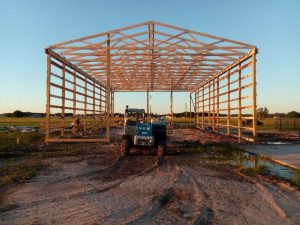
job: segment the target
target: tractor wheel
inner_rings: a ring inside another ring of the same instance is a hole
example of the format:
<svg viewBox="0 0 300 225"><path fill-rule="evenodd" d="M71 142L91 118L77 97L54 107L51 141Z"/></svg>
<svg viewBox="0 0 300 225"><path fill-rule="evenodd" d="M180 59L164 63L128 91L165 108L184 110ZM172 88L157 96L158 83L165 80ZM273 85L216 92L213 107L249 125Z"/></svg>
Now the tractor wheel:
<svg viewBox="0 0 300 225"><path fill-rule="evenodd" d="M158 145L157 152L158 157L160 157L164 156L166 149L166 145L165 141L160 141Z"/></svg>
<svg viewBox="0 0 300 225"><path fill-rule="evenodd" d="M121 156L123 157L127 156L130 152L130 140L128 138L124 138L122 141Z"/></svg>

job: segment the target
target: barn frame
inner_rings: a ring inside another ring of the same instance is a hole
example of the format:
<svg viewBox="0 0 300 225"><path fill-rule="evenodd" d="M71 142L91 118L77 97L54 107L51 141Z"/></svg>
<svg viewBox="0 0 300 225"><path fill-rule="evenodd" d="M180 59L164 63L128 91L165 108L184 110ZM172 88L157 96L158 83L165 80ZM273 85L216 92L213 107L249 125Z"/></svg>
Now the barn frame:
<svg viewBox="0 0 300 225"><path fill-rule="evenodd" d="M214 130L212 131L235 137L240 140L255 141L257 120L256 115L256 57L258 50L256 46L232 40L153 21L143 23L68 41L49 46L45 50L47 57L47 74L46 135L45 142L110 142L110 119L114 112L114 92L147 92L147 112L149 116L149 92L170 92L170 109L173 119L173 92L190 92L190 116L194 115L194 124L197 128ZM84 121L79 129L78 123L79 119Z"/></svg>

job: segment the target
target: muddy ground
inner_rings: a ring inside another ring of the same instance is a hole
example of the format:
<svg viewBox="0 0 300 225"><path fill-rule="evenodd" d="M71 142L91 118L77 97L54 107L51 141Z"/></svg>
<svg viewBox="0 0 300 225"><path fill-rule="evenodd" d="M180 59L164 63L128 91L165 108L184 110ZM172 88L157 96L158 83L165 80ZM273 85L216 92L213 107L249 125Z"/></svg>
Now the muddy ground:
<svg viewBox="0 0 300 225"><path fill-rule="evenodd" d="M109 145L91 145L81 154L69 156L45 158L43 162L47 170L41 174L21 185L12 185L1 194L0 224L274 224L300 224L300 198L299 191L283 184L272 183L260 176L247 176L240 173L234 168L220 163L206 162L201 159L201 154L184 150L186 145L207 144L214 142L228 142L232 140L213 137L209 134L189 129L170 131L168 145L171 152L162 159L158 159L154 152L148 151L133 151L131 156L120 158L118 153L120 148L119 136L122 129L113 129L113 143Z"/></svg>

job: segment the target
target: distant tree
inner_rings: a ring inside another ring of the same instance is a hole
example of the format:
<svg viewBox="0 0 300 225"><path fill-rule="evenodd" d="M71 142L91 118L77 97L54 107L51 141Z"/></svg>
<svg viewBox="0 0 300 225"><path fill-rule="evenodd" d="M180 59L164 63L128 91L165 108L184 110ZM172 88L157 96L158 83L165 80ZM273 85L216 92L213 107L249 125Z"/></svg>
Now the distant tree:
<svg viewBox="0 0 300 225"><path fill-rule="evenodd" d="M12 113L12 117L16 117L17 118L25 116L24 115L24 113L22 111L18 110L17 110Z"/></svg>
<svg viewBox="0 0 300 225"><path fill-rule="evenodd" d="M274 117L278 118L282 118L286 117L286 114L284 113L275 113L271 116Z"/></svg>
<svg viewBox="0 0 300 225"><path fill-rule="evenodd" d="M259 119L263 119L268 117L269 113L269 110L265 107L261 108L258 108L257 111L257 115Z"/></svg>
<svg viewBox="0 0 300 225"><path fill-rule="evenodd" d="M287 113L286 116L288 118L300 118L300 113L295 111L290 111L292 112Z"/></svg>

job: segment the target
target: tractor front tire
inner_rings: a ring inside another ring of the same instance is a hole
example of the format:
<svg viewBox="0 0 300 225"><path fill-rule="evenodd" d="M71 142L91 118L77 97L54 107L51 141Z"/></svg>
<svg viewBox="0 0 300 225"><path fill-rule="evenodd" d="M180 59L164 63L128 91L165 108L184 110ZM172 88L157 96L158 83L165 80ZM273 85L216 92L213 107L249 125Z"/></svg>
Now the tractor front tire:
<svg viewBox="0 0 300 225"><path fill-rule="evenodd" d="M121 156L124 157L128 155L129 155L130 151L130 142L129 138L126 137L122 139L122 145L121 152Z"/></svg>
<svg viewBox="0 0 300 225"><path fill-rule="evenodd" d="M166 149L166 145L165 141L160 141L157 148L157 153L158 157L163 157L165 154Z"/></svg>

